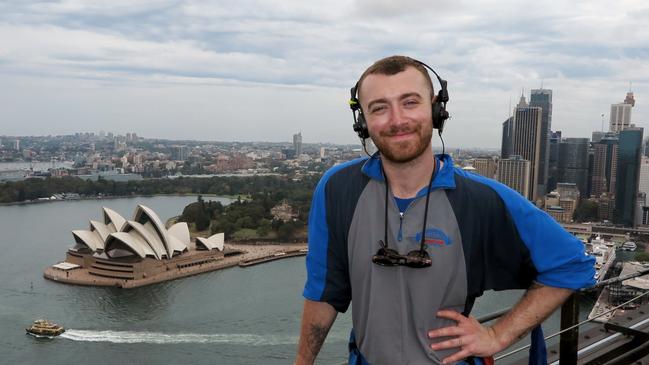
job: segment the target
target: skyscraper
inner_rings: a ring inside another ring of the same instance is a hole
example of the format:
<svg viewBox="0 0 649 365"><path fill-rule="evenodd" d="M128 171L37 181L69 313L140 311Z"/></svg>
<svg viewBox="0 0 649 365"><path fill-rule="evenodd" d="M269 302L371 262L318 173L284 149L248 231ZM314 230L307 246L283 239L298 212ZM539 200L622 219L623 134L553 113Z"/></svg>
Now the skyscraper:
<svg viewBox="0 0 649 365"><path fill-rule="evenodd" d="M634 93L630 90L631 91L627 92L624 102L624 103L629 104L633 107L635 104Z"/></svg>
<svg viewBox="0 0 649 365"><path fill-rule="evenodd" d="M593 165L592 178L591 195L599 198L601 194L606 193L612 196L615 192L615 187L617 167L618 139L617 135L613 133L608 133L598 142L592 144L593 148Z"/></svg>
<svg viewBox="0 0 649 365"><path fill-rule="evenodd" d="M542 89L532 89L530 99L530 107L538 107L542 109L541 124L541 132L539 152L540 150L538 173L536 180L538 195L544 195L547 191L548 170L549 156L549 143L551 129L552 115L552 90L540 88Z"/></svg>
<svg viewBox="0 0 649 365"><path fill-rule="evenodd" d="M619 132L618 155L618 159L616 179L614 223L621 224L628 226L634 226L635 220L636 203L638 191L643 134L643 128L630 127Z"/></svg>
<svg viewBox="0 0 649 365"><path fill-rule="evenodd" d="M297 158L303 153L302 148L302 137L301 132L298 133L293 135L293 143L295 154L295 158Z"/></svg>
<svg viewBox="0 0 649 365"><path fill-rule="evenodd" d="M493 158L489 157L484 157L482 158L477 158L473 159L473 166L478 174L493 179L496 174L497 167L496 163Z"/></svg>
<svg viewBox="0 0 649 365"><path fill-rule="evenodd" d="M632 91L628 91L626 95L625 100L621 103L611 105L610 119L610 123L609 132L619 132L629 127L631 120L631 112L633 107L635 103L634 95Z"/></svg>
<svg viewBox="0 0 649 365"><path fill-rule="evenodd" d="M610 120L610 124L609 131L617 133L629 127L631 118L631 113L632 105L624 103L620 103L611 105Z"/></svg>
<svg viewBox="0 0 649 365"><path fill-rule="evenodd" d="M588 182L588 150L589 140L586 138L566 138L559 144L558 159L558 183L574 183L582 196L586 195Z"/></svg>
<svg viewBox="0 0 649 365"><path fill-rule="evenodd" d="M545 194L545 190L539 190L540 184L538 184L540 171L541 147L541 141L544 137L542 129L542 109L539 107L534 107L528 106L522 94L519 103L515 109L512 131L512 145L511 154L521 156L521 158L530 161L530 178L528 194L525 196L530 200L534 201ZM545 189L545 183L541 186ZM547 169L547 162L545 166Z"/></svg>
<svg viewBox="0 0 649 365"><path fill-rule="evenodd" d="M175 161L186 161L188 158L188 147L184 145L173 145L172 148L171 159Z"/></svg>
<svg viewBox="0 0 649 365"><path fill-rule="evenodd" d="M508 119L503 122L502 127L501 153L501 159L507 159L511 153L512 137L513 117L509 117Z"/></svg>
<svg viewBox="0 0 649 365"><path fill-rule="evenodd" d="M641 159L640 171L639 184L638 191L645 194L645 195L649 196L649 158L643 155Z"/></svg>
<svg viewBox="0 0 649 365"><path fill-rule="evenodd" d="M558 171L559 163L559 144L561 141L561 131L557 131L555 132L551 132L549 146L548 174L547 190L552 191L556 188L559 176L559 169Z"/></svg>
<svg viewBox="0 0 649 365"><path fill-rule="evenodd" d="M499 160L498 165L497 180L515 190L525 197L529 197L529 188L531 180L530 177L530 161L523 159L521 156L513 155L508 158Z"/></svg>
<svg viewBox="0 0 649 365"><path fill-rule="evenodd" d="M593 131L591 140L593 143L597 143L598 142L605 136L606 132L600 131Z"/></svg>

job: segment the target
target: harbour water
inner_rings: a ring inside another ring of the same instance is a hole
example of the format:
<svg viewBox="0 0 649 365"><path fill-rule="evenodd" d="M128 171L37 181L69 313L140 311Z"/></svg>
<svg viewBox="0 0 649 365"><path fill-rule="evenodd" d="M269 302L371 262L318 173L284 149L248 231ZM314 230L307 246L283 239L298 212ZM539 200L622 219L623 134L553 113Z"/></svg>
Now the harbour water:
<svg viewBox="0 0 649 365"><path fill-rule="evenodd" d="M162 197L71 201L0 207L0 338L0 364L39 363L47 359L48 363L141 364L291 364L295 353L302 305L301 293L305 278L304 257L292 258L246 268L233 268L135 289L97 288L66 285L45 280L42 276L43 269L63 259L67 248L73 245L71 229L87 229L89 219L101 219L101 206L107 206L130 218L137 204L144 204L152 208L164 219L180 214L184 206L197 198L166 196ZM346 343L351 323L350 312L339 316L319 357L319 364L340 364L345 361ZM522 291L509 291L498 293L488 293L478 300L473 314L478 316L510 306ZM24 328L37 318L45 318L64 325L68 330L65 334L52 340L37 339L25 335ZM546 335L558 329L557 315L543 325Z"/></svg>

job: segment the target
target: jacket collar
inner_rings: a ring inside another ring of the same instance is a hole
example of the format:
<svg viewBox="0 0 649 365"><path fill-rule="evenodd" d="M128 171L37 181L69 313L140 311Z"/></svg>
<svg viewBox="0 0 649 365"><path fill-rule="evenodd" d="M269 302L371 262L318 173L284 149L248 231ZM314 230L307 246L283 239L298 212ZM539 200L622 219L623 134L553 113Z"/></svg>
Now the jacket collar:
<svg viewBox="0 0 649 365"><path fill-rule="evenodd" d="M438 164L440 161L444 163L438 171L431 186L432 190L441 189L455 189L454 167L452 158L447 154L438 154L434 156ZM363 173L372 179L383 182L385 179L382 172L380 154L377 152L370 157L364 164L362 168ZM425 196L427 190L425 186L417 193L416 197Z"/></svg>

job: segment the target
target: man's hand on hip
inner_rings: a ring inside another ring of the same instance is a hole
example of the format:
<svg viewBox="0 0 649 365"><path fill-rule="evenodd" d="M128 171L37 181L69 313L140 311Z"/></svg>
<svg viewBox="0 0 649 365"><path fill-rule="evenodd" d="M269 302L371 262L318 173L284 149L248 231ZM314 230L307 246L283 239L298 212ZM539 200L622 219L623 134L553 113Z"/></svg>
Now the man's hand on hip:
<svg viewBox="0 0 649 365"><path fill-rule="evenodd" d="M442 350L456 348L460 349L456 353L442 360L444 364L457 362L470 356L478 356L483 357L490 356L500 351L505 347L498 339L494 330L490 327L483 326L472 316L466 317L456 311L446 310L442 310L436 313L438 317L450 319L457 322L457 325L445 327L429 331L428 335L430 339L448 337L449 339L431 344L431 349L436 350Z"/></svg>

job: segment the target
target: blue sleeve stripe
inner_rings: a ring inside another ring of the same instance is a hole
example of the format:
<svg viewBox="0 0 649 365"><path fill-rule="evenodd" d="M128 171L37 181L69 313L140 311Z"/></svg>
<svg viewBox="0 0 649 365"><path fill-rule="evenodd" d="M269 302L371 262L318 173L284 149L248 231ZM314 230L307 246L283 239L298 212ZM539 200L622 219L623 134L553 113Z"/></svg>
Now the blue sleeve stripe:
<svg viewBox="0 0 649 365"><path fill-rule="evenodd" d="M368 158L359 158L345 163L334 166L325 173L319 182L314 192L308 222L308 250L306 258L307 279L303 293L303 296L307 299L315 301L320 301L326 286L327 270L327 263L329 240L329 228L327 224L326 198L325 194L326 186L331 176L343 169L352 165L362 162Z"/></svg>
<svg viewBox="0 0 649 365"><path fill-rule="evenodd" d="M595 281L594 257L585 254L585 247L582 242L565 230L550 216L545 212L539 209L518 193L505 185L477 174L470 173L456 169L457 174L490 187L500 196L511 216L522 240L530 252L531 258L539 274L536 280L543 285L570 289L574 290L594 285Z"/></svg>

